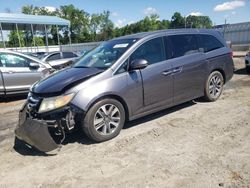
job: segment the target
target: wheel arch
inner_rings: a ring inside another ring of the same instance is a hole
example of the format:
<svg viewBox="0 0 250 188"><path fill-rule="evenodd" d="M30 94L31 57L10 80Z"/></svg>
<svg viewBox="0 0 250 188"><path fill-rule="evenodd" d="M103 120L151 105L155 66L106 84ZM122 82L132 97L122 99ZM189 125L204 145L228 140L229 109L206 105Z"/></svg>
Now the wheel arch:
<svg viewBox="0 0 250 188"><path fill-rule="evenodd" d="M225 84L227 80L226 79L225 71L223 69L219 68L216 68L211 71L210 72L208 76L213 72L217 71L221 73L223 77L224 84Z"/></svg>
<svg viewBox="0 0 250 188"><path fill-rule="evenodd" d="M103 100L104 99L111 98L109 99L114 99L120 102L122 105L124 109L125 113L125 120L127 121L129 120L129 116L130 114L128 106L124 99L118 95L114 94L106 94L102 96L100 96L97 98L91 101L86 108L86 112L89 111L89 110L93 105L99 101Z"/></svg>

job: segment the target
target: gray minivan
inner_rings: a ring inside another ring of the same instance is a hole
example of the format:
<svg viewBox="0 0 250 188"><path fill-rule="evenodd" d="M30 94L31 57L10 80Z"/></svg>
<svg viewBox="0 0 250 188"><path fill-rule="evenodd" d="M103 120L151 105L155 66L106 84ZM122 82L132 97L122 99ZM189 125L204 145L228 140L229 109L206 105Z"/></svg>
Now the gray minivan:
<svg viewBox="0 0 250 188"><path fill-rule="evenodd" d="M102 142L113 138L118 135L125 122L139 118L152 113L196 98L203 97L208 101L215 101L220 97L224 84L233 77L233 67L232 52L227 46L221 34L214 30L180 29L178 30L166 30L142 33L121 37L105 42L81 58L71 67L56 73L40 81L32 86L26 103L20 113L20 120L15 132L17 137L40 150L46 152L57 148L59 143L63 141L66 133L80 127L86 135L95 142Z"/></svg>

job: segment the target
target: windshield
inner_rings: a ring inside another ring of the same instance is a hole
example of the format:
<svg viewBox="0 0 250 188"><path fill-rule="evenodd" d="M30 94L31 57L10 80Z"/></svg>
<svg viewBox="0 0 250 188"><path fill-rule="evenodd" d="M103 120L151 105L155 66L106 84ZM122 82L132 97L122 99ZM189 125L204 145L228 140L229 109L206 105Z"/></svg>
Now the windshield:
<svg viewBox="0 0 250 188"><path fill-rule="evenodd" d="M106 69L112 66L122 55L130 46L136 42L136 39L116 39L118 40L113 40L105 42L104 42L96 48L91 51L82 57L77 61L73 67L80 68L91 67L103 69Z"/></svg>
<svg viewBox="0 0 250 188"><path fill-rule="evenodd" d="M37 58L41 60L47 56L49 54L46 53L44 54L39 54L38 53Z"/></svg>

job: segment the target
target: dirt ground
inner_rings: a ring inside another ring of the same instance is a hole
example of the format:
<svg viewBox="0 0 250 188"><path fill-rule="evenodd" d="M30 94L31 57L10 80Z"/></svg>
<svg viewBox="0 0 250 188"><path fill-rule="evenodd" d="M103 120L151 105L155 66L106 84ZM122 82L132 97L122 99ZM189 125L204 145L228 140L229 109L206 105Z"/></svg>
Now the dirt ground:
<svg viewBox="0 0 250 188"><path fill-rule="evenodd" d="M57 155L47 156L24 148L19 150L13 148L14 138L13 131L17 121L18 110L24 101L22 97L0 102L0 187L26 187L123 187L213 187L250 187L250 77L244 70L244 59L234 59L237 70L233 78L225 87L224 93L218 101L211 103L207 103L200 101L189 102L167 110L154 114L126 124L120 135L114 139L100 144L93 144L79 134L72 134Z"/></svg>

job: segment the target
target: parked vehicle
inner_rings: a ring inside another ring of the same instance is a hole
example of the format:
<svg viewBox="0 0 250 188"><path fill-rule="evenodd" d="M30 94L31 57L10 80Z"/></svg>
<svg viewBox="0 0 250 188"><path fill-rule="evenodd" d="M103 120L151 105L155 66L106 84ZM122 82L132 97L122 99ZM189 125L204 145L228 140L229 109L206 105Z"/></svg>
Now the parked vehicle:
<svg viewBox="0 0 250 188"><path fill-rule="evenodd" d="M246 55L245 59L246 69L247 73L249 73L250 75L250 53L249 51Z"/></svg>
<svg viewBox="0 0 250 188"><path fill-rule="evenodd" d="M73 63L75 59L79 58L79 57L76 53L72 52L52 52L50 53L42 55L44 56L39 56L39 57L43 62L47 62L48 63L55 69L59 69L64 68L72 64L72 61Z"/></svg>
<svg viewBox="0 0 250 188"><path fill-rule="evenodd" d="M90 50L80 50L82 51L78 51L77 53L79 56L83 56L87 54Z"/></svg>
<svg viewBox="0 0 250 188"><path fill-rule="evenodd" d="M36 53L32 53L38 56L41 56L48 53L46 52L34 52Z"/></svg>
<svg viewBox="0 0 250 188"><path fill-rule="evenodd" d="M52 69L51 65L46 64L35 58L24 54L8 50L0 50L0 97L13 94L29 93L29 87L37 81L49 74Z"/></svg>
<svg viewBox="0 0 250 188"><path fill-rule="evenodd" d="M35 57L40 59L40 57L44 56L44 55L49 53L46 52L21 52L27 55Z"/></svg>
<svg viewBox="0 0 250 188"><path fill-rule="evenodd" d="M18 138L27 142L38 149L45 152L57 148L59 142L55 141L55 135L61 135L63 141L65 134L79 126L89 138L96 142L102 142L113 138L118 135L125 122L129 121L202 96L208 101L216 101L222 93L223 85L233 77L233 68L232 51L227 46L222 36L218 31L212 30L181 29L179 30L169 30L136 34L117 38L103 43L83 57L71 67L61 71L35 84L31 89L26 104L20 114L20 123L15 132Z"/></svg>

